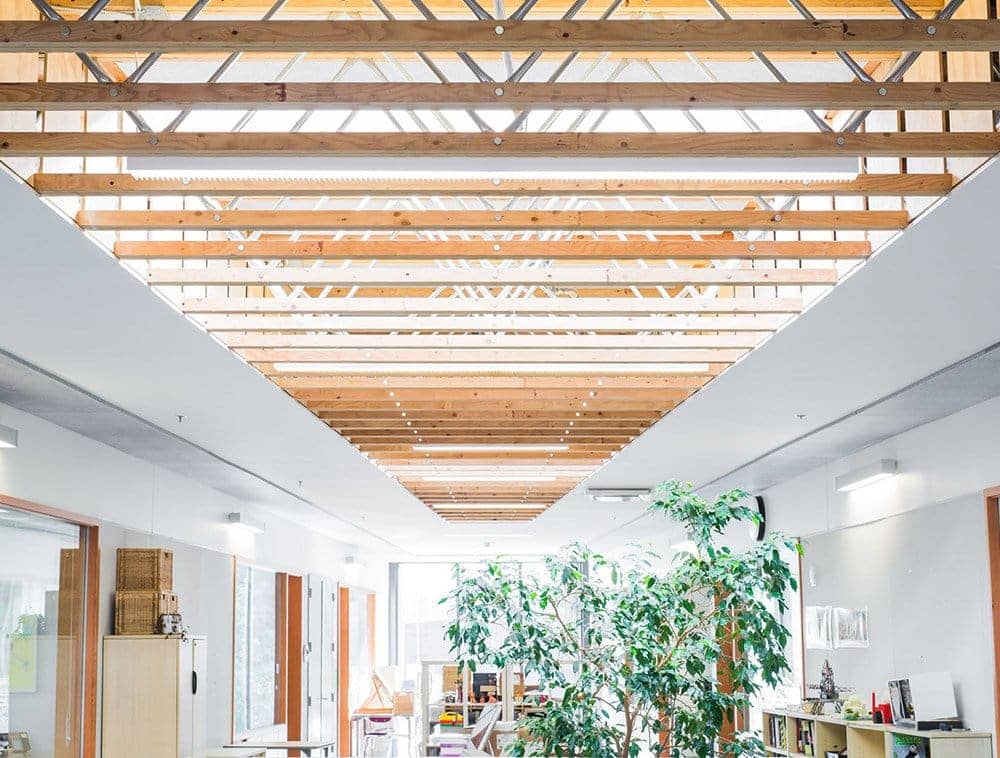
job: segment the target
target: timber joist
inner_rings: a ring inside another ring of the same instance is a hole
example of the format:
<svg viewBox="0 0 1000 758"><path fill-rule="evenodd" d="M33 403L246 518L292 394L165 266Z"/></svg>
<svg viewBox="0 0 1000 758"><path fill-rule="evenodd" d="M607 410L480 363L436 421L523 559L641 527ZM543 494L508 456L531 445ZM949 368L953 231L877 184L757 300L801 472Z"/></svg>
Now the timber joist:
<svg viewBox="0 0 1000 758"><path fill-rule="evenodd" d="M701 20L670 21L646 20L400 21L239 20L235 21L0 21L0 53L57 52L188 52L197 50L219 52L328 52L543 51L690 52L713 51L987 51L1000 49L1000 23L993 20L851 19L815 20Z"/></svg>

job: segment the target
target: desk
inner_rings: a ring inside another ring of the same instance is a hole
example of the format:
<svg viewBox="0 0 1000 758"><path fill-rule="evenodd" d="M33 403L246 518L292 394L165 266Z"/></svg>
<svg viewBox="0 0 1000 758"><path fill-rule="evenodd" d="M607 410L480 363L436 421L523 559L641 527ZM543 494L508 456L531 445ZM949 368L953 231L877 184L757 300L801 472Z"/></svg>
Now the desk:
<svg viewBox="0 0 1000 758"><path fill-rule="evenodd" d="M256 741L250 740L242 743L228 745L229 748L252 748L268 750L276 750L288 752L296 750L307 756L312 756L314 752L318 755L329 756L335 744L334 740L296 741Z"/></svg>
<svg viewBox="0 0 1000 758"><path fill-rule="evenodd" d="M266 750L262 748L233 747L229 748L222 748L209 750L199 754L198 758L266 758Z"/></svg>

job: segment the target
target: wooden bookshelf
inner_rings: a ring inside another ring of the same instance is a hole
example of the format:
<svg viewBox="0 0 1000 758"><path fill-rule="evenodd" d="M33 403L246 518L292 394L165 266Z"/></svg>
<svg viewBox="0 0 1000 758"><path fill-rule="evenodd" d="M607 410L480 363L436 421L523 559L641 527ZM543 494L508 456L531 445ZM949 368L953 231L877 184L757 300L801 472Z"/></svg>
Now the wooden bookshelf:
<svg viewBox="0 0 1000 758"><path fill-rule="evenodd" d="M917 731L892 725L875 724L869 721L849 721L833 716L817 716L785 710L764 710L763 715L763 738L766 755L787 758L824 757L829 752L841 753L846 747L848 758L894 758L893 748L896 735L929 740L929 754L935 758L993 758L992 735L987 732L957 731Z"/></svg>

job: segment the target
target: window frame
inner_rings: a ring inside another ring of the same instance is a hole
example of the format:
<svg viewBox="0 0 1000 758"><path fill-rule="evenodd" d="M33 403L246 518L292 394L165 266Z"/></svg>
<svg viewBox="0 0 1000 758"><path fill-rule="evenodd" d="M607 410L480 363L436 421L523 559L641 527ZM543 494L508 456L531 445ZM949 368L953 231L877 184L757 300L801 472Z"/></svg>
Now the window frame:
<svg viewBox="0 0 1000 758"><path fill-rule="evenodd" d="M232 688L230 733L232 742L251 739L282 738L287 737L288 721L288 632L289 627L288 574L233 556L233 584L231 682ZM274 575L275 587L274 627L275 635L274 710L272 716L272 723L240 731L236 729L237 717L236 686L236 659L238 647L242 638L236 625L237 614L239 572L241 567L253 571L267 572Z"/></svg>

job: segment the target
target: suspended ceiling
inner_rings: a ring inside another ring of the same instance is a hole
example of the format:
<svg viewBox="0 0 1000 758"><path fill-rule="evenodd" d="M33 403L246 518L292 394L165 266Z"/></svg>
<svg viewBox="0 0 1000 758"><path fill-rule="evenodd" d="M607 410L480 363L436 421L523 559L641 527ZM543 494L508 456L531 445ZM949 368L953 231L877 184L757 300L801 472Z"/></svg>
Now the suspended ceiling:
<svg viewBox="0 0 1000 758"><path fill-rule="evenodd" d="M448 521L531 521L667 413L774 333L999 147L993 112L1000 104L989 51L1000 47L998 26L976 2L906 6L903 2L670 4L621 5L527 3L519 9L450 3L337 6L206 2L193 7L96 5L90 11L35 1L49 21L32 23L39 11L22 3L20 23L0 22L0 52L8 53L0 100L7 131L0 135L0 156L176 306L349 441ZM697 25L659 19L699 18Z"/></svg>

